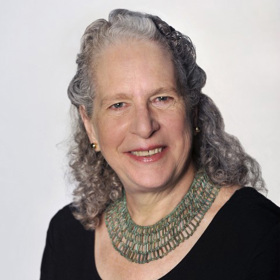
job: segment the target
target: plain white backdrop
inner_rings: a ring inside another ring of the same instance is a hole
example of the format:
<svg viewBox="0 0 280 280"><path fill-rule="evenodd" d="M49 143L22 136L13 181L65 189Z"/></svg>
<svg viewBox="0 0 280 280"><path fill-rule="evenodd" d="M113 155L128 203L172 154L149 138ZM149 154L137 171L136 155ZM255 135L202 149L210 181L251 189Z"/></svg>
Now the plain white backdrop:
<svg viewBox="0 0 280 280"><path fill-rule="evenodd" d="M269 190L268 197L280 206L280 175L279 128L280 112L279 108L280 38L280 0L212 0L175 0L171 1L157 0L138 1L124 0L115 1L69 0L50 0L46 1L30 0L2 1L0 13L1 52L0 69L1 100L0 117L1 126L0 149L1 154L0 169L1 193L0 198L1 212L0 243L1 247L0 260L1 265L0 278L7 280L28 280L39 279L40 265L48 224L55 212L71 200L72 186L68 183L65 175L67 168L65 142L68 136L70 127L69 112L70 103L67 98L67 86L76 70L75 59L78 52L80 39L87 25L99 18L107 18L109 11L115 8L125 8L157 14L177 29L190 36L196 46L199 65L207 72L208 80L204 92L212 97L222 112L228 132L237 136L249 154L256 158L262 166L263 174Z"/></svg>

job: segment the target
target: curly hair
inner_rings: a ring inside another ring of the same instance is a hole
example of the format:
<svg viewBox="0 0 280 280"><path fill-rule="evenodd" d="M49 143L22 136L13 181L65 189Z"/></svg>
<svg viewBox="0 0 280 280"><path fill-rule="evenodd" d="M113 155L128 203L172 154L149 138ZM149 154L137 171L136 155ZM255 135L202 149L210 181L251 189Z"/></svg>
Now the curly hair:
<svg viewBox="0 0 280 280"><path fill-rule="evenodd" d="M170 54L174 65L177 84L179 93L183 96L186 106L192 113L192 127L198 126L201 132L193 137L193 143L192 156L197 169L203 168L211 180L219 186L231 185L250 186L260 190L266 190L259 164L245 152L236 137L226 134L222 117L218 109L210 98L201 91L206 81L206 73L196 64L196 52L190 38L180 33L156 16L120 9L112 11L109 16L109 20L99 19L88 26L82 38L81 49L77 59L77 71L68 88L68 95L75 108L73 135L73 143L69 150L71 172L77 184L73 194L74 198L73 204L75 217L83 224L86 229L95 229L98 225L100 216L109 204L120 197L122 192L122 185L117 175L108 164L100 152L95 152L91 147L79 111L80 106L84 106L88 116L92 116L95 90L95 81L94 76L97 66L97 59L107 47L125 39L144 40L153 41Z"/></svg>

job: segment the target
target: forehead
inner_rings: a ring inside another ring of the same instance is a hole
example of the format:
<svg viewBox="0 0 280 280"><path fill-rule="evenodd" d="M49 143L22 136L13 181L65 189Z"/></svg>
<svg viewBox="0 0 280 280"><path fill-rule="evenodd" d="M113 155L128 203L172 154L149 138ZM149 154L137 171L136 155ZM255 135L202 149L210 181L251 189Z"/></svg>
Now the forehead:
<svg viewBox="0 0 280 280"><path fill-rule="evenodd" d="M171 58L167 51L162 49L156 42L146 41L126 40L107 47L98 58L95 65L95 71L96 95L106 95L116 93L130 94L142 91L147 92L154 91L160 88L168 88L175 87L174 68Z"/></svg>

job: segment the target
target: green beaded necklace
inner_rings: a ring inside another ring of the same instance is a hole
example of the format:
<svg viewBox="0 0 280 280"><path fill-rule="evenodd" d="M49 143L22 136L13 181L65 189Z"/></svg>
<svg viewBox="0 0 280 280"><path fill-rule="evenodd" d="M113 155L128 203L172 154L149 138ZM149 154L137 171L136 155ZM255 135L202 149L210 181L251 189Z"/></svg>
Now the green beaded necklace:
<svg viewBox="0 0 280 280"><path fill-rule="evenodd" d="M190 237L195 231L199 225L205 214L212 204L220 189L212 183L204 171L198 171L189 190L180 202L172 212L155 224L150 226L140 226L134 223L127 209L125 192L120 199L109 205L105 212L105 222L113 247L123 256L129 261L142 264L162 258L177 247L181 243Z"/></svg>

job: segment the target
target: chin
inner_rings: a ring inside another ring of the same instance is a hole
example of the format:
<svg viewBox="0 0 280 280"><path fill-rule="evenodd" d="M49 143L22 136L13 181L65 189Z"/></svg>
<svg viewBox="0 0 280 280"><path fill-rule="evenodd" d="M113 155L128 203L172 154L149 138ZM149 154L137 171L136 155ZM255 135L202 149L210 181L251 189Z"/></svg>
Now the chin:
<svg viewBox="0 0 280 280"><path fill-rule="evenodd" d="M153 175L154 176L149 175L151 176L144 175L137 178L132 178L134 179L129 181L131 182L128 184L124 183L123 185L126 186L130 185L133 189L141 191L154 191L152 190L158 191L166 188L167 185L170 185L171 180L172 181L170 177L168 178L169 177L164 178L164 177L159 175L158 177Z"/></svg>

